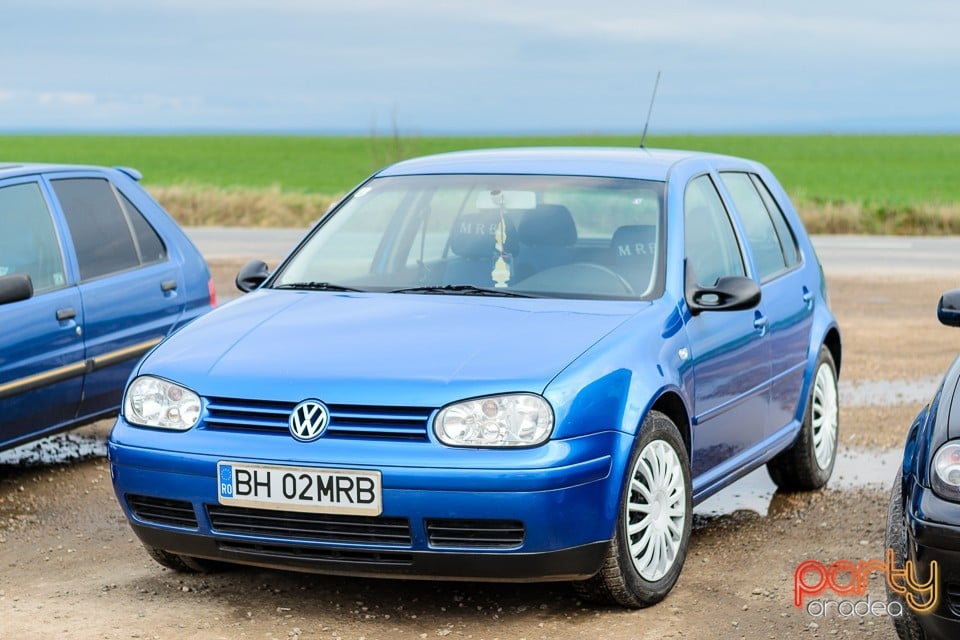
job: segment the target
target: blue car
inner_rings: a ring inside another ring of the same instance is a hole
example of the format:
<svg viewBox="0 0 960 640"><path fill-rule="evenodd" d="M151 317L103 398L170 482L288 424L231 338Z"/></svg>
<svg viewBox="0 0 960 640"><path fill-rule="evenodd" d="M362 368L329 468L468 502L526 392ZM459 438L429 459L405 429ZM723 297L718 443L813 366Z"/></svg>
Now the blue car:
<svg viewBox="0 0 960 640"><path fill-rule="evenodd" d="M892 487L886 527L886 545L896 570L904 571L903 578L886 583L888 601L898 603L902 615L892 618L898 635L903 640L932 640L960 637L960 411L960 356L948 370L929 405L923 408L909 429L902 463ZM943 293L938 308L938 318L943 325L960 327L960 289Z"/></svg>
<svg viewBox="0 0 960 640"><path fill-rule="evenodd" d="M141 174L132 169L30 164L0 164L0 407L0 449L16 446L30 440L117 413L127 379L139 358L179 327L211 308L215 301L211 275L201 255L162 208L137 184Z"/></svg>
<svg viewBox="0 0 960 640"><path fill-rule="evenodd" d="M661 601L676 582L688 549L693 506L763 464L786 490L823 487L834 466L838 423L837 376L841 359L841 335L830 310L822 270L800 220L774 176L760 164L733 157L648 149L560 148L459 152L399 162L363 182L322 219L272 274L258 261L244 266L236 281L246 294L184 328L146 356L132 376L108 447L117 498L136 533L156 561L178 570L202 570L226 562L345 575L503 581L571 581L588 597L633 608Z"/></svg>

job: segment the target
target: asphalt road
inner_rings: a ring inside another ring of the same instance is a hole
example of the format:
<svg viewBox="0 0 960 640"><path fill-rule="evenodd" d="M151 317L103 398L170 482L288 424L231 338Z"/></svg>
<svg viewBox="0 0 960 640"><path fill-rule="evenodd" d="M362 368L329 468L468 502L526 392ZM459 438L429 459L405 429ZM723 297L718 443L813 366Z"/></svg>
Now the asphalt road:
<svg viewBox="0 0 960 640"><path fill-rule="evenodd" d="M887 276L900 274L911 275L956 273L960 284L960 236L936 237L861 236L813 236L814 245L826 273L837 275L870 275ZM272 228L191 227L185 230L208 260L232 260L263 259L273 266L292 249L306 231L302 229Z"/></svg>

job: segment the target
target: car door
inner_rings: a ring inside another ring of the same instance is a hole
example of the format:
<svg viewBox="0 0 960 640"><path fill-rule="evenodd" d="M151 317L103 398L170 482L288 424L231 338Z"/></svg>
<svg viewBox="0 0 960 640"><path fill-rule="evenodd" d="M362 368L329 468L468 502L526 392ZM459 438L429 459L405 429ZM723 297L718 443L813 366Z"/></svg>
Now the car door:
<svg viewBox="0 0 960 640"><path fill-rule="evenodd" d="M771 348L771 398L770 413L765 435L773 436L796 418L812 329L814 292L810 289L814 284L806 281L806 272L800 268L800 257L795 238L782 212L758 175L744 172L720 172L721 180L739 216L751 254L755 272L761 283L763 305L768 318L768 338Z"/></svg>
<svg viewBox="0 0 960 640"><path fill-rule="evenodd" d="M0 305L0 447L7 447L47 430L52 430L73 420L79 406L85 367L82 331L83 313L79 290L69 283L59 234L40 183L34 178L0 183L0 277L20 273L30 275L33 286L33 296Z"/></svg>
<svg viewBox="0 0 960 640"><path fill-rule="evenodd" d="M762 441L769 407L770 350L766 335L766 320L761 303L756 308L742 310L705 311L690 317L686 324L694 375L694 400L692 470L694 478L731 461ZM684 193L684 231L687 278L701 286L713 286L721 276L746 276L745 263L736 233L715 185L709 174L691 179Z"/></svg>
<svg viewBox="0 0 960 640"><path fill-rule="evenodd" d="M119 404L125 382L136 361L167 334L183 312L183 298L177 293L182 277L180 265L170 259L162 240L135 206L103 175L70 174L51 176L50 183L66 221L76 257L84 316L84 331L89 369L85 379L79 416L88 417L114 410Z"/></svg>

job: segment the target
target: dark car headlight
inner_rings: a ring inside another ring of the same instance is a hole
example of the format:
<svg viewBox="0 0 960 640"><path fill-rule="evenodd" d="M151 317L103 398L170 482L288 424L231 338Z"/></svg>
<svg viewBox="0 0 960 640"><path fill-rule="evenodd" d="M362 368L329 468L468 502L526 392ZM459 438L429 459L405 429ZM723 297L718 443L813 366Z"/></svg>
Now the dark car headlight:
<svg viewBox="0 0 960 640"><path fill-rule="evenodd" d="M548 439L554 426L554 414L551 406L542 396L531 394L509 394L472 399L449 405L440 411L435 420L434 429L439 440L447 445L475 447L523 447L539 445Z"/></svg>
<svg viewBox="0 0 960 640"><path fill-rule="evenodd" d="M960 501L960 442L948 442L939 448L933 458L931 478L931 484L934 491L942 498L954 501Z"/></svg>
<svg viewBox="0 0 960 640"><path fill-rule="evenodd" d="M124 398L123 417L128 423L140 426L182 431L192 428L198 422L201 406L200 397L191 390L166 380L148 375L144 375L133 380L128 387Z"/></svg>

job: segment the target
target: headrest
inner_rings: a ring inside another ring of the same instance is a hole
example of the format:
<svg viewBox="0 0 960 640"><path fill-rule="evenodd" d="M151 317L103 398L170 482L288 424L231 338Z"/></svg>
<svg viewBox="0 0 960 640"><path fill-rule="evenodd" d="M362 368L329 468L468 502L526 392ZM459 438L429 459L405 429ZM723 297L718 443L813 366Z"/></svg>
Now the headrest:
<svg viewBox="0 0 960 640"><path fill-rule="evenodd" d="M457 220L456 225L451 234L450 247L453 253L461 257L475 259L492 257L496 250L496 231L501 219L499 212L484 213L463 215ZM506 236L504 251L512 254L516 245L516 229L509 219L504 219L505 224Z"/></svg>
<svg viewBox="0 0 960 640"><path fill-rule="evenodd" d="M565 206L553 204L541 204L537 208L525 212L520 221L518 229L520 240L523 244L531 246L543 246L562 247L575 245L577 238L576 225L570 212Z"/></svg>
<svg viewBox="0 0 960 640"><path fill-rule="evenodd" d="M617 261L627 261L642 258L652 259L656 251L657 238L655 225L628 225L617 228L611 239L611 248Z"/></svg>

